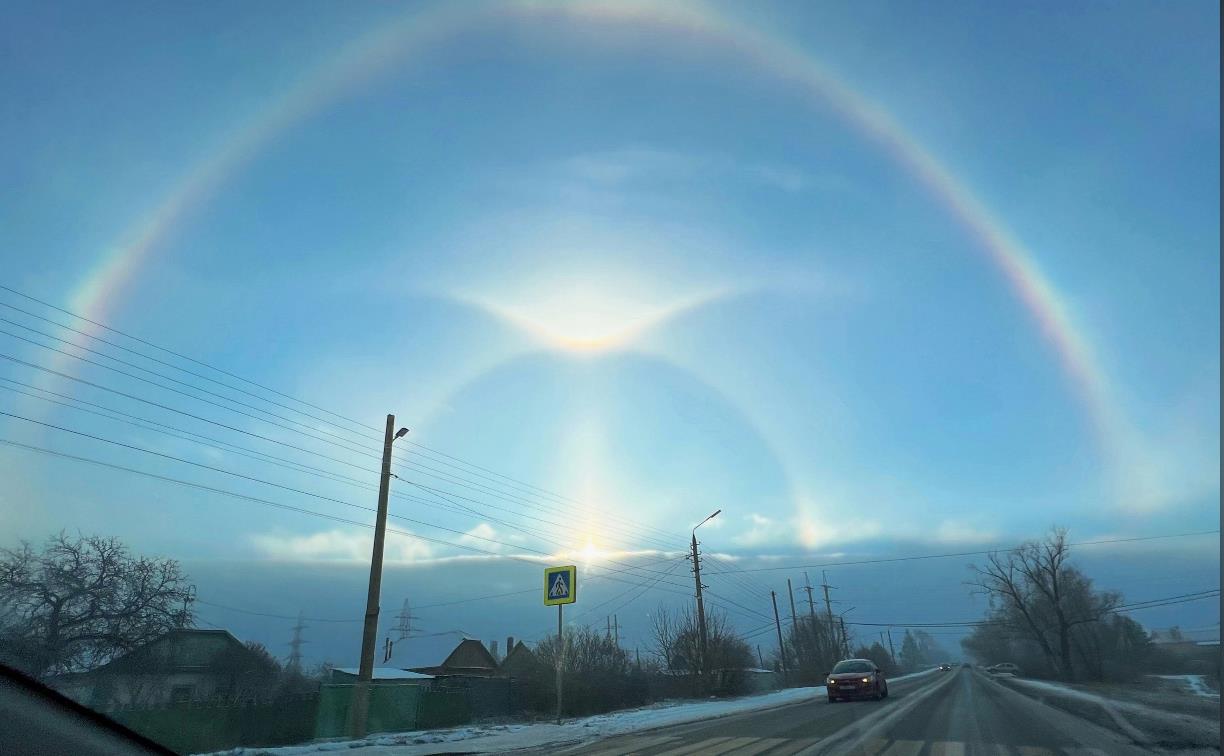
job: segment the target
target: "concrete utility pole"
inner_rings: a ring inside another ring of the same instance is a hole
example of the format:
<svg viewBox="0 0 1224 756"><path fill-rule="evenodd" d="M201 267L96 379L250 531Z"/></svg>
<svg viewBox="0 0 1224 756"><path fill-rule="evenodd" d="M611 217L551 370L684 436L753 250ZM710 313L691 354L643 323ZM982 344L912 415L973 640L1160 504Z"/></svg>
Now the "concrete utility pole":
<svg viewBox="0 0 1224 756"><path fill-rule="evenodd" d="M407 427L395 432L395 416L390 414L386 417L386 423L374 539L362 641L362 648L357 682L353 689L352 705L350 709L350 731L356 739L366 735L370 688L372 678L378 619L391 468L392 446L395 440L408 433Z"/></svg>
<svg viewBox="0 0 1224 756"><path fill-rule="evenodd" d="M619 626L617 616L615 613L612 617L613 631L613 640L616 647L619 648Z"/></svg>
<svg viewBox="0 0 1224 756"><path fill-rule="evenodd" d="M776 600L776 592L771 590L771 597L775 618L775 622L779 644L779 650L784 676L784 680L788 680L789 676L785 650L783 643L779 617Z"/></svg>
<svg viewBox="0 0 1224 756"><path fill-rule="evenodd" d="M841 643L844 657L849 657L850 655L849 644L844 621L844 617L839 616L839 620L841 632Z"/></svg>
<svg viewBox="0 0 1224 756"><path fill-rule="evenodd" d="M890 627L887 631L887 635L889 647L890 656L893 662L894 666L897 664L897 661L895 653L891 636L891 631Z"/></svg>
<svg viewBox="0 0 1224 756"><path fill-rule="evenodd" d="M707 628L706 624L702 592L703 587L700 576L700 559L695 531L703 524L721 513L721 508L710 515L692 529L691 548L691 555L695 580L697 609L698 613L700 652L700 664L699 668L703 676L701 677L703 687L707 678L708 666Z"/></svg>

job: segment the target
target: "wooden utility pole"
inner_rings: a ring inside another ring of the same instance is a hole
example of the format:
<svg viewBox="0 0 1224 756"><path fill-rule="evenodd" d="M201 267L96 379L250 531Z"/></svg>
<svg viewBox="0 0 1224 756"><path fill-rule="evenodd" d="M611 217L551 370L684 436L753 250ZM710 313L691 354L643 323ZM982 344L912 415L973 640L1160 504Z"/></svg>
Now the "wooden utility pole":
<svg viewBox="0 0 1224 756"><path fill-rule="evenodd" d="M364 737L366 733L370 688L373 671L379 608L391 465L392 447L394 440L406 433L407 428L395 433L395 415L387 414L373 546L358 679L353 691L352 705L350 709L350 731L355 738Z"/></svg>
<svg viewBox="0 0 1224 756"><path fill-rule="evenodd" d="M775 618L775 622L779 644L779 650L784 676L784 680L788 680L789 676L785 650L783 643L779 616L776 601L776 592L771 590L771 597Z"/></svg>

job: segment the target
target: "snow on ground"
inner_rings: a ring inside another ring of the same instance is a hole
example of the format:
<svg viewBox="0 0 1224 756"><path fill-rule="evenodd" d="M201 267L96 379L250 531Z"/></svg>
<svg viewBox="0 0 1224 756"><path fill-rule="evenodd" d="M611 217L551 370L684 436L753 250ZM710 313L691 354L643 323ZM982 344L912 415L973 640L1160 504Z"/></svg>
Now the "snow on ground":
<svg viewBox="0 0 1224 756"><path fill-rule="evenodd" d="M1191 695L1183 688L1179 690L1152 690L1148 687L1115 685L1097 688L1110 694L1106 695L1058 683L1021 678L1015 678L1005 681L1009 686L1038 697L1051 704L1126 734L1139 744L1175 748L1204 747L1220 749L1220 728L1218 703L1212 705L1197 695Z"/></svg>
<svg viewBox="0 0 1224 756"><path fill-rule="evenodd" d="M1187 674L1185 675L1152 675L1151 677L1172 681L1183 684L1187 687L1195 694L1201 697L1219 701L1221 697L1219 692L1212 690L1207 683L1205 675L1199 675Z"/></svg>
<svg viewBox="0 0 1224 756"><path fill-rule="evenodd" d="M457 742L461 741L463 751L473 753L500 752L565 743L589 741L612 736L817 700L828 694L824 686L788 689L732 699L700 701L665 701L650 706L569 720L560 725L542 722L517 724L475 725L447 729L372 735L362 740L326 741L302 745L272 748L239 748L217 753L232 756L303 756L333 751L359 752L359 756L422 756L426 754L453 753ZM891 679L890 683L930 674L935 670L921 672Z"/></svg>

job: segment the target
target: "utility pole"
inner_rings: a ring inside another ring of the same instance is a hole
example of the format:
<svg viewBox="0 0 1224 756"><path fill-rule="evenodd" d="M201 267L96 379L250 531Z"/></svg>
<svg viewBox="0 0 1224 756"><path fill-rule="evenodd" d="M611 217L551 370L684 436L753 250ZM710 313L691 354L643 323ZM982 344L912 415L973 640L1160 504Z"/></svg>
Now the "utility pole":
<svg viewBox="0 0 1224 756"><path fill-rule="evenodd" d="M892 659L894 666L898 665L895 653L891 636L891 627L887 631L887 635L889 647L890 656Z"/></svg>
<svg viewBox="0 0 1224 756"><path fill-rule="evenodd" d="M302 631L308 627L303 624L303 616L300 610L297 623L293 628L293 637L289 644L290 648L290 653L286 665L286 671L292 674L300 674L302 657L301 652L301 646L306 642L302 640Z"/></svg>
<svg viewBox="0 0 1224 756"><path fill-rule="evenodd" d="M831 609L831 603L829 595L829 590L830 586L827 583L827 575L826 571L822 570L822 583L824 594L824 599L826 606L827 617L829 626L830 636L835 638L835 631Z"/></svg>
<svg viewBox="0 0 1224 756"><path fill-rule="evenodd" d="M800 636L798 630L797 614L796 613L793 588L790 579L787 580L788 591L788 595L790 599L792 625L794 633L794 638L792 642L792 649L795 653L796 657L796 664L798 668L801 663L799 657L799 650Z"/></svg>
<svg viewBox="0 0 1224 756"><path fill-rule="evenodd" d="M615 646L619 649L619 626L617 616L615 613L612 617L613 629L613 638Z"/></svg>
<svg viewBox="0 0 1224 756"><path fill-rule="evenodd" d="M391 467L392 447L394 441L407 433L407 427L395 432L395 415L387 414L373 546L358 679L353 689L353 697L350 712L350 731L355 738L364 737L366 733L370 688L372 677L378 620Z"/></svg>
<svg viewBox="0 0 1224 756"><path fill-rule="evenodd" d="M810 619L815 630L816 618L814 610L814 603L812 595L813 588L811 585L810 578L805 570L805 588L808 598Z"/></svg>
<svg viewBox="0 0 1224 756"><path fill-rule="evenodd" d="M771 590L771 597L775 618L775 622L779 644L779 652L783 668L784 680L789 681L789 677L788 666L786 660L785 648L783 644L781 629L776 600L776 592Z"/></svg>
<svg viewBox="0 0 1224 756"><path fill-rule="evenodd" d="M611 623L611 616L607 614L606 619L606 632L605 639L610 641L612 636Z"/></svg>
<svg viewBox="0 0 1224 756"><path fill-rule="evenodd" d="M707 633L702 592L703 587L700 576L700 558L698 550L698 544L694 531L692 535L691 546L694 577L695 577L696 601L698 613L700 654L700 662L699 667L702 674L705 672L707 656Z"/></svg>
<svg viewBox="0 0 1224 756"><path fill-rule="evenodd" d="M792 625L796 633L796 637L798 637L798 627L796 611L795 607L794 594L790 579L787 580L788 590L788 594L790 598Z"/></svg>
<svg viewBox="0 0 1224 756"><path fill-rule="evenodd" d="M840 625L842 646L844 657L848 658L850 655L849 644L844 621L844 617L839 617L839 621Z"/></svg>
<svg viewBox="0 0 1224 756"><path fill-rule="evenodd" d="M765 669L765 665L764 665L762 652L759 644L757 644L756 648L758 652L758 658L759 664L761 669Z"/></svg>

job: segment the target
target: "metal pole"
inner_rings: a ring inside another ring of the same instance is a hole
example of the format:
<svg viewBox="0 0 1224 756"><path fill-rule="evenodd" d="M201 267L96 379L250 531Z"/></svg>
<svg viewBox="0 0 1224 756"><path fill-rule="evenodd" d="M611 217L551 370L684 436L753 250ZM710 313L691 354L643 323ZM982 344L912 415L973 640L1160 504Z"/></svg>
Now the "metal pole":
<svg viewBox="0 0 1224 756"><path fill-rule="evenodd" d="M350 714L350 730L355 738L365 737L369 700L369 689L372 678L379 608L391 465L391 455L395 432L395 416L390 414L387 416L372 556L358 679L355 686Z"/></svg>
<svg viewBox="0 0 1224 756"><path fill-rule="evenodd" d="M556 686L557 698L556 721L558 725L561 723L562 715L563 673L563 659L564 653L563 630L563 605L558 603L558 642L556 664Z"/></svg>
<svg viewBox="0 0 1224 756"><path fill-rule="evenodd" d="M784 645L783 644L780 622L776 601L776 592L771 590L771 597L775 618L775 622L779 644L779 651L783 669L784 679L788 680L789 676Z"/></svg>
<svg viewBox="0 0 1224 756"><path fill-rule="evenodd" d="M700 565L698 547L694 529L691 544L696 590L696 598L698 614L700 650L700 670L703 675L707 672L707 630L706 626L702 593L702 585L700 575Z"/></svg>

